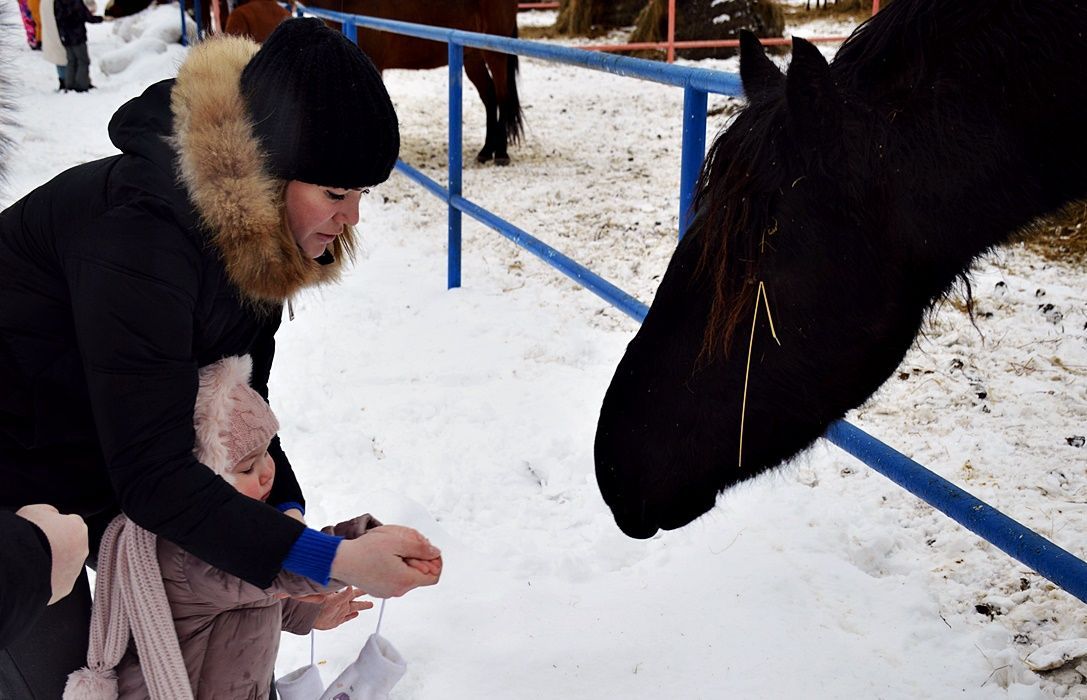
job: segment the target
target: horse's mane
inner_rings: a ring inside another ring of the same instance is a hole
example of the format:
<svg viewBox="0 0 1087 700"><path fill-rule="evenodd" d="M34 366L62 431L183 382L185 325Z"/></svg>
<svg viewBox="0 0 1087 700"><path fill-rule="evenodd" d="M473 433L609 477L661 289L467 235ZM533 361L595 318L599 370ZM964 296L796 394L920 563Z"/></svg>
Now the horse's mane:
<svg viewBox="0 0 1087 700"><path fill-rule="evenodd" d="M978 21L978 10L959 0L895 0L860 25L841 46L833 61L837 67L851 66L865 74L880 72L884 74L907 67L918 75L925 74L928 61L934 58L932 51L947 45L946 40L957 35Z"/></svg>
<svg viewBox="0 0 1087 700"><path fill-rule="evenodd" d="M1061 25L1069 11L1052 2L1038 8L1024 0L895 0L863 24L845 42L830 65L835 85L853 96L853 109L872 99L887 107L907 104L914 99L953 99L976 86L979 74L987 80L1008 79L1001 71L1054 50L1045 44L1046 29ZM691 230L701 248L695 279L709 279L712 299L700 356L701 363L730 352L742 320L752 319L761 256L771 247L777 224L770 212L777 196L791 186L789 162L802 157L804 176L832 177L832 159L800 155L801 150L825 151L830 145L794 143L790 109L782 87L749 103L717 139L707 156L696 189ZM1023 32L1034 40L1023 47ZM991 148L983 140L977 148ZM849 148L864 148L854 141ZM966 133L959 140L974 138Z"/></svg>
<svg viewBox="0 0 1087 700"><path fill-rule="evenodd" d="M878 84L885 89L912 88L928 84L943 69L948 68L948 59L954 57L953 66L962 76L974 70L987 77L994 66L1014 64L1032 55L1038 57L1053 49L1047 40L1055 28L1065 23L1070 10L1059 3L1033 3L1026 0L987 0L972 2L961 0L895 0L859 26L843 44L834 58L835 74L849 79L853 86Z"/></svg>
<svg viewBox="0 0 1087 700"><path fill-rule="evenodd" d="M719 136L708 153L697 187L693 207L695 215L688 235L698 236L701 251L694 278L711 277L713 290L710 313L707 323L700 360L711 361L720 351L729 354L736 329L747 311L751 309L758 282L756 275L759 259L776 231L776 222L770 217L769 210L775 194L784 187L785 167L771 167L777 156L778 139L786 138L782 110L785 102L781 98L776 104L765 101L745 107L731 127Z"/></svg>

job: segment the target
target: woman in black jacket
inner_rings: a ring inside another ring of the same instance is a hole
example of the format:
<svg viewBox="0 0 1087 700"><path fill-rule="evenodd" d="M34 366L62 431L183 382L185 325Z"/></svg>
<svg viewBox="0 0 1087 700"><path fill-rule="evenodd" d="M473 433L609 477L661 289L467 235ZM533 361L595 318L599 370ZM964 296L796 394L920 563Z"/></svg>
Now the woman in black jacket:
<svg viewBox="0 0 1087 700"><path fill-rule="evenodd" d="M283 23L262 47L238 38L215 39L193 48L174 80L159 82L119 109L109 124L110 137L122 154L69 169L0 213L0 428L0 509L42 502L103 525L120 509L138 524L248 582L265 588L282 568L326 583L331 576L385 598L438 581L441 554L414 530L388 525L346 542L303 526L304 499L277 437L269 448L277 464L276 484L267 504L243 497L194 458L192 417L199 368L228 355L250 354L254 359L253 386L265 397L283 303L303 289L335 279L350 248L362 190L388 179L399 149L397 117L377 71L357 46L315 19L295 19ZM64 678L82 659L52 659L20 697L58 697ZM51 635L63 622L50 621L48 611L39 626ZM85 634L87 611L82 609L78 634Z"/></svg>

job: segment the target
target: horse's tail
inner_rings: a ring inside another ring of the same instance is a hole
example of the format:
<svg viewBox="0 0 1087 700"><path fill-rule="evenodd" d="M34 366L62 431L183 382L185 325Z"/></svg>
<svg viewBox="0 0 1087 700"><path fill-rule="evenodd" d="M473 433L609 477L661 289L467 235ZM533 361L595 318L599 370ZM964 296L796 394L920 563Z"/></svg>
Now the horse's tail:
<svg viewBox="0 0 1087 700"><path fill-rule="evenodd" d="M515 54L506 54L507 65L506 78L507 83L505 99L499 104L500 116L500 123L505 123L507 142L513 144L519 143L523 134L523 112L519 100L517 85L517 77L519 69L519 57ZM511 38L518 39L518 31L515 22Z"/></svg>

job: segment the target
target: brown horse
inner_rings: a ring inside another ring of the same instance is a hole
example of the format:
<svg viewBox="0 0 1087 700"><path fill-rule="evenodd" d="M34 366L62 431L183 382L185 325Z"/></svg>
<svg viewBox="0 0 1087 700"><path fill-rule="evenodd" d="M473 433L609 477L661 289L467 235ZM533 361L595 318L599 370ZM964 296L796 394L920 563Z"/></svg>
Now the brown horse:
<svg viewBox="0 0 1087 700"><path fill-rule="evenodd" d="M170 0L107 0L103 13L105 17L114 19L128 17L144 10L154 4L165 4ZM220 20L224 27L229 11L227 0L200 0L200 25L204 34L212 33L211 10L213 2L219 5ZM195 19L195 0L183 0L189 17Z"/></svg>
<svg viewBox="0 0 1087 700"><path fill-rule="evenodd" d="M445 2L422 0L308 0L305 5L341 12L515 38L517 34L517 0L453 0ZM523 127L523 117L517 89L518 56L465 48L464 68L485 106L487 119L485 143L475 159L482 163L492 159L499 165L509 164L507 145L519 141ZM429 69L448 65L448 50L444 43L367 29L360 26L358 30L358 44L371 58L380 72L389 69Z"/></svg>

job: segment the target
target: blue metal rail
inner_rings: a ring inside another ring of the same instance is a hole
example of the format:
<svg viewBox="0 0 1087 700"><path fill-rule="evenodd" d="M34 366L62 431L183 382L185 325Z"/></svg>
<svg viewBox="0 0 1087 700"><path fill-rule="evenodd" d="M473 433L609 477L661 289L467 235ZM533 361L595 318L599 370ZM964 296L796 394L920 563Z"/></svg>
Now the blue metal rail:
<svg viewBox="0 0 1087 700"><path fill-rule="evenodd" d="M638 321L644 320L648 306L548 245L462 196L462 85L463 47L467 46L563 63L684 88L683 154L681 159L680 236L687 229L693 191L705 152L707 93L741 96L742 90L738 76L731 74L461 31L297 6L299 15L310 14L341 23L346 36L355 39L358 26L447 43L449 47L449 188L444 187L403 161L397 163L398 170L447 203L449 215L449 288L460 286L460 245L462 212L504 235ZM825 438L1080 599L1087 603L1087 563L1078 558L844 420L830 425Z"/></svg>
<svg viewBox="0 0 1087 700"><path fill-rule="evenodd" d="M1082 601L1087 602L1087 563L1078 558L914 461L845 421L837 421L828 428L825 438L999 548L1014 558L1026 564Z"/></svg>
<svg viewBox="0 0 1087 700"><path fill-rule="evenodd" d="M695 186L705 151L707 93L742 96L742 85L737 75L698 68L678 66L622 56L438 27L428 26L307 7L300 3L296 8L299 15L308 14L341 23L345 36L357 38L357 26L446 43L450 46L450 171L453 176L453 146L458 150L456 171L460 172L460 107L453 115L453 55L455 47L460 47L459 53L462 58L464 46L541 59L684 88L683 144L680 171L679 236L687 230ZM459 267L455 285L451 274L449 287L459 286ZM458 71L457 100L462 93ZM452 140L455 121L457 131L456 140Z"/></svg>
<svg viewBox="0 0 1087 700"><path fill-rule="evenodd" d="M478 205L458 195L449 195L449 205L488 226L585 287L636 320L642 320L649 309L646 305L627 293L523 230L509 223ZM441 185L408 164L401 162L396 167L405 175L442 199L447 199L447 191Z"/></svg>

